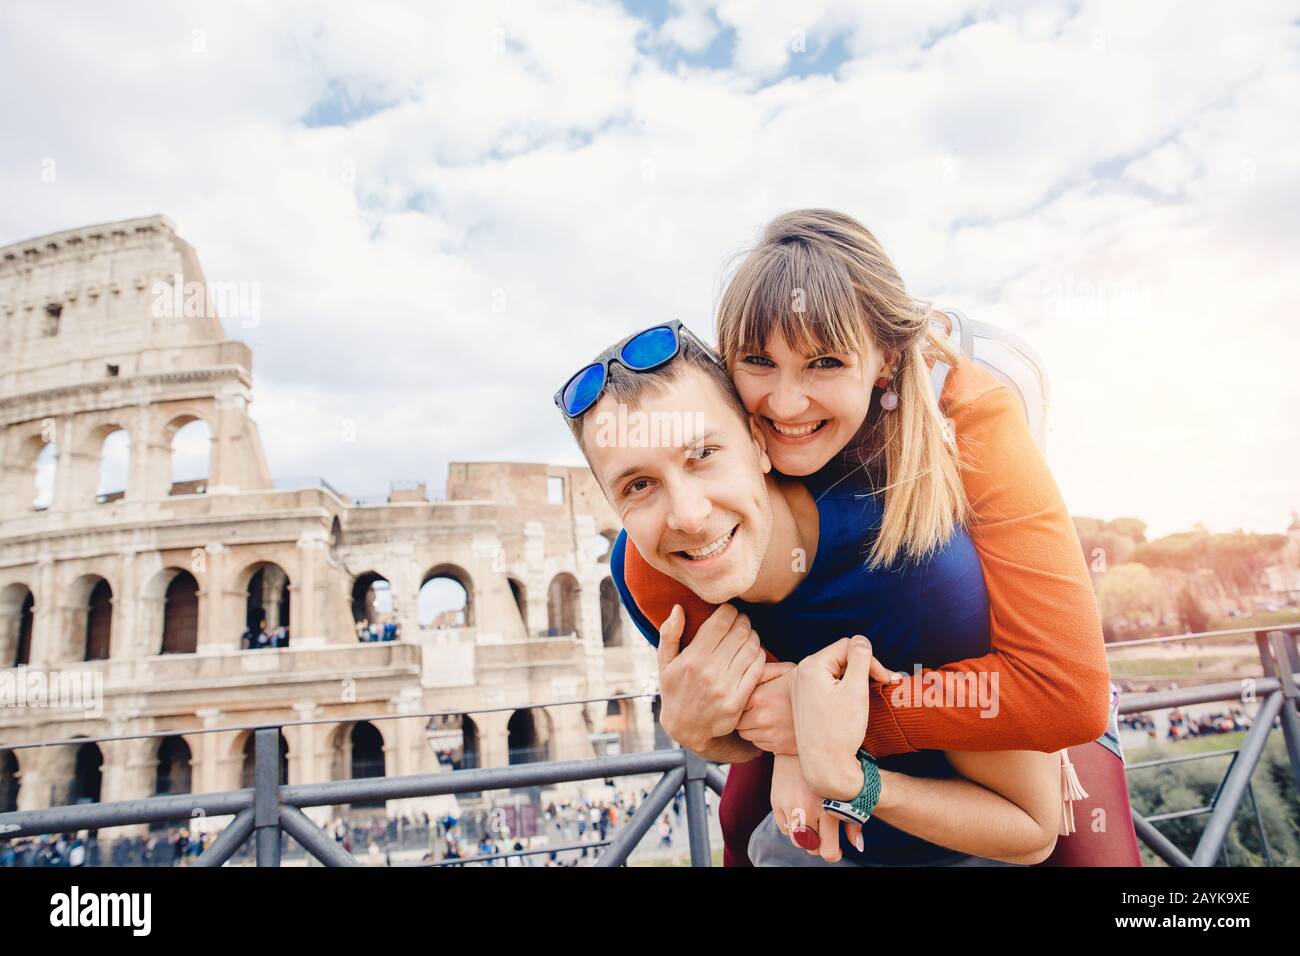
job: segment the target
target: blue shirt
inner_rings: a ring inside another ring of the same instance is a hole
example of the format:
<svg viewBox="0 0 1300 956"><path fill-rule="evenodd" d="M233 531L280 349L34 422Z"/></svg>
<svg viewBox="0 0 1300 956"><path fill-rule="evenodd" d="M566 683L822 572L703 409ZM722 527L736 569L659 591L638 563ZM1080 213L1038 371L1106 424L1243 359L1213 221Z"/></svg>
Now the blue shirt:
<svg viewBox="0 0 1300 956"><path fill-rule="evenodd" d="M898 561L886 568L868 571L865 558L881 524L883 496L862 492L845 481L822 492L810 487L818 501L819 533L816 554L802 583L779 604L755 604L740 600L730 602L749 616L765 647L782 660L796 662L842 638L862 633L872 641L874 655L891 669L911 673L915 663L929 669L989 653L990 646L988 601L978 555L967 533L956 528L946 547L919 561ZM931 863L954 856L954 851L930 843L873 818L863 828L865 852L861 853L842 838L845 859L890 865ZM941 751L922 751L881 758L881 768L923 777L952 777L957 775ZM651 643L657 645L657 630L635 604L623 578L627 535L622 532L611 553L611 573L621 599L632 620Z"/></svg>

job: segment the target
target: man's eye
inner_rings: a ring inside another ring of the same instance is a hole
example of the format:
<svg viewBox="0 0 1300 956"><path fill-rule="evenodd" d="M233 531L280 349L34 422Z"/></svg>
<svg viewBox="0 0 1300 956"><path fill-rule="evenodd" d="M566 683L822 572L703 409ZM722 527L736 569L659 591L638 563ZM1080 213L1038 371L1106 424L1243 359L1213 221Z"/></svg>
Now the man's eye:
<svg viewBox="0 0 1300 956"><path fill-rule="evenodd" d="M637 479L626 486L624 490L624 495L634 495L648 487L650 483L648 479Z"/></svg>
<svg viewBox="0 0 1300 956"><path fill-rule="evenodd" d="M709 446L691 452L688 457L693 460L702 460L711 456L719 450L714 446Z"/></svg>
<svg viewBox="0 0 1300 956"><path fill-rule="evenodd" d="M814 360L810 364L813 369L831 369L843 367L844 363L840 360L831 356L824 356Z"/></svg>

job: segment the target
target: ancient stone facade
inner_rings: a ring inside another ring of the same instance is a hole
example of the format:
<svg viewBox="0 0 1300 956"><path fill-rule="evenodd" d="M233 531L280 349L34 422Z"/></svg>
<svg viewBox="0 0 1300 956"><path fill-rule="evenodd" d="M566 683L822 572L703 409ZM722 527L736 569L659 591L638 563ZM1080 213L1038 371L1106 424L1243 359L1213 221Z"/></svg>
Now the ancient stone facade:
<svg viewBox="0 0 1300 956"><path fill-rule="evenodd" d="M88 799L114 801L166 792L229 790L248 783L252 731L201 734L202 728L312 720L284 730L289 783L444 770L438 750L462 765L501 766L514 760L579 758L612 749L650 749L656 741L651 699L550 707L531 704L647 691L655 686L655 656L617 605L605 555L618 523L588 470L535 464L455 463L436 502L420 487L396 491L383 503L354 502L322 481L276 486L252 417L251 349L224 336L216 289L206 282L194 251L161 216L56 233L0 249L0 669L7 706L0 706L0 741L11 743L149 733L150 738L0 752L0 812ZM204 422L211 445L205 477L174 481L173 445L180 428ZM101 488L105 444L120 431L129 437L129 464L122 489ZM422 621L420 593L431 582L463 589L463 606ZM38 693L59 685L100 689L92 706L54 707ZM380 619L398 624L397 640L358 641L356 622ZM363 720L368 716L476 710L470 718ZM390 801L389 814L431 809L437 801ZM281 627L281 646L247 646Z"/></svg>

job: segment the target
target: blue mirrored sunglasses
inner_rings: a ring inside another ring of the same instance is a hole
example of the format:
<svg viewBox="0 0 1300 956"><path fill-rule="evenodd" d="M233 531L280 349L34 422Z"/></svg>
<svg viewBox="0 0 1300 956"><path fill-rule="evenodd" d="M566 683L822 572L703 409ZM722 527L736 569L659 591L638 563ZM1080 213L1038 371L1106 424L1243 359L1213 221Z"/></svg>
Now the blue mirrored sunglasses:
<svg viewBox="0 0 1300 956"><path fill-rule="evenodd" d="M599 400L608 380L608 370L611 363L616 362L633 372L646 372L662 366L677 356L681 349L682 337L689 337L693 343L714 361L721 365L720 360L713 351L678 320L636 332L605 350L597 359L574 374L554 396L554 403L570 418L580 417Z"/></svg>

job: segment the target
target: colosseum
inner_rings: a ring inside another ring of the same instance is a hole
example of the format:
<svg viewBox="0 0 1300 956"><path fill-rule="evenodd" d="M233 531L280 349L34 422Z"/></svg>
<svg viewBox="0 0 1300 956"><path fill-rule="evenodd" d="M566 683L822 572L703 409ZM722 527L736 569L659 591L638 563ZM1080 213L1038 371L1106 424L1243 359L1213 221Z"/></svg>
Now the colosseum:
<svg viewBox="0 0 1300 956"><path fill-rule="evenodd" d="M165 218L156 216L60 232L0 248L0 415L0 690L0 741L14 745L81 737L154 736L0 752L0 811L238 788L251 780L252 732L194 733L197 729L301 722L283 729L282 777L300 783L652 749L658 737L652 697L604 701L655 688L655 657L619 607L606 564L617 521L587 469L528 463L452 463L443 490L409 483L377 501L351 498L322 481L274 481L252 416L252 350L225 336L216 294L194 252ZM371 811L391 815L440 812L449 797L392 801ZM96 689L92 700L59 700L59 683ZM198 308L180 307L179 283L202 290ZM197 473L178 468L182 448L201 449Z"/></svg>

